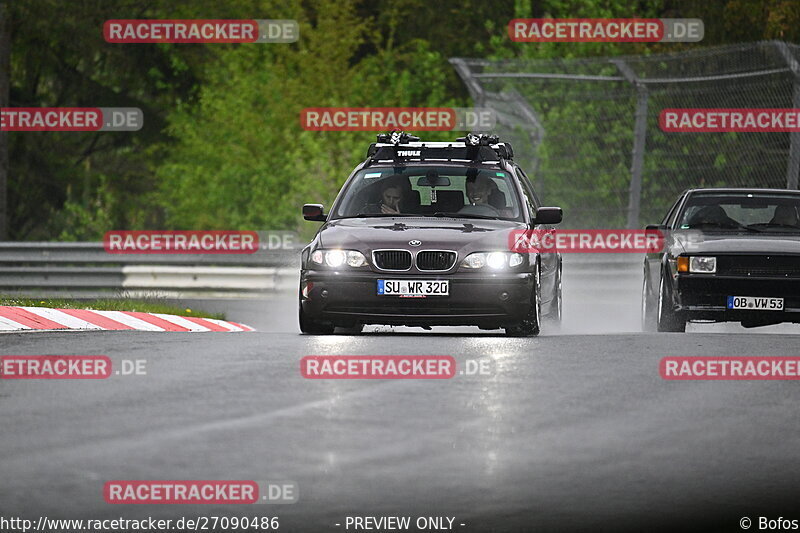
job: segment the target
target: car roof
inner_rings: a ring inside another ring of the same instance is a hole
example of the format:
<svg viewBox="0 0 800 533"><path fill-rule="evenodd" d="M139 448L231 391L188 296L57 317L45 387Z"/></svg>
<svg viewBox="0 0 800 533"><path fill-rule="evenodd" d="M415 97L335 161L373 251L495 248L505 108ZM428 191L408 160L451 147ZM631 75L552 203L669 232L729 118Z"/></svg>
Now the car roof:
<svg viewBox="0 0 800 533"><path fill-rule="evenodd" d="M800 194L800 190L783 189L775 188L736 188L720 187L718 188L702 188L688 189L685 193L753 193L786 194Z"/></svg>
<svg viewBox="0 0 800 533"><path fill-rule="evenodd" d="M490 170L506 170L504 166L498 162L497 163L469 162L437 161L427 160L422 161L413 161L397 163L390 163L386 162L376 163L361 169L367 171L372 169L389 168L424 167L432 166L439 167L468 168L476 168Z"/></svg>

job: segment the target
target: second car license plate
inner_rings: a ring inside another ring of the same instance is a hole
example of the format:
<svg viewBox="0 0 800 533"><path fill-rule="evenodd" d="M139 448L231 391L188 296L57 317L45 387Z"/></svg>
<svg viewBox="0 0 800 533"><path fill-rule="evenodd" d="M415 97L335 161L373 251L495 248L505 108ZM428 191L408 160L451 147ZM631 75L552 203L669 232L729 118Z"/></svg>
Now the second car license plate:
<svg viewBox="0 0 800 533"><path fill-rule="evenodd" d="M443 296L449 295L449 280L378 280L377 287L377 295L390 295L408 297Z"/></svg>
<svg viewBox="0 0 800 533"><path fill-rule="evenodd" d="M782 311L784 308L784 298L764 297L738 296L729 296L727 302L727 308L737 310L755 310Z"/></svg>

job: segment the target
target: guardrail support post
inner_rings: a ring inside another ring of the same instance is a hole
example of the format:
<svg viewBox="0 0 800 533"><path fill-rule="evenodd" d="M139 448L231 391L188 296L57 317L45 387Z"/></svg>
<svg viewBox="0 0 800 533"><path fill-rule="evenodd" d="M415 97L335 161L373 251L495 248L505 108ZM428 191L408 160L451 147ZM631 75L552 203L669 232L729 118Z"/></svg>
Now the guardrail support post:
<svg viewBox="0 0 800 533"><path fill-rule="evenodd" d="M639 219L641 207L642 176L646 141L647 116L648 106L648 92L646 86L639 82L638 78L631 68L621 60L612 60L625 78L634 85L637 91L637 98L635 116L634 137L631 166L631 178L629 190L629 199L627 213L627 229L635 229L639 227Z"/></svg>

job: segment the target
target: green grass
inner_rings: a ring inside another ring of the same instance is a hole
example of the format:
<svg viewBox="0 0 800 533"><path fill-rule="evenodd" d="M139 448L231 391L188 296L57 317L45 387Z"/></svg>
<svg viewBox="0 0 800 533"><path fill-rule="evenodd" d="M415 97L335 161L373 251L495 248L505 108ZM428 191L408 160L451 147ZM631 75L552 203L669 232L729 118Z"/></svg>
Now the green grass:
<svg viewBox="0 0 800 533"><path fill-rule="evenodd" d="M4 296L0 295L0 306L19 306L76 309L108 310L115 311L130 311L171 314L183 316L193 316L201 318L211 318L225 320L225 313L211 313L200 310L181 307L169 304L156 298L152 299L101 299L85 300L63 299L48 299Z"/></svg>

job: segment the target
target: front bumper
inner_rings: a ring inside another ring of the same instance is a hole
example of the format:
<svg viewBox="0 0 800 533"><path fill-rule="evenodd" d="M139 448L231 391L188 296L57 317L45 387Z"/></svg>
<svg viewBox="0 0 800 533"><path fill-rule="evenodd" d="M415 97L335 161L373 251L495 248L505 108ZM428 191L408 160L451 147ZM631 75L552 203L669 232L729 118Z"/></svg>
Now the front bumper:
<svg viewBox="0 0 800 533"><path fill-rule="evenodd" d="M526 317L530 309L534 278L533 273L460 273L444 275L402 274L367 272L354 273L309 270L301 272L300 292L303 312L314 319L330 322L338 326L349 326L357 324L376 324L422 326L445 325L471 325L492 329L518 324ZM429 296L422 299L377 295L378 279L445 280L450 281L449 296ZM308 283L313 284L306 299L301 295Z"/></svg>
<svg viewBox="0 0 800 533"><path fill-rule="evenodd" d="M723 321L776 323L785 322L800 322L800 277L750 277L715 275L679 274L677 281L675 295L676 310L687 313L689 319ZM779 297L784 299L784 311L756 311L727 309L727 296Z"/></svg>

